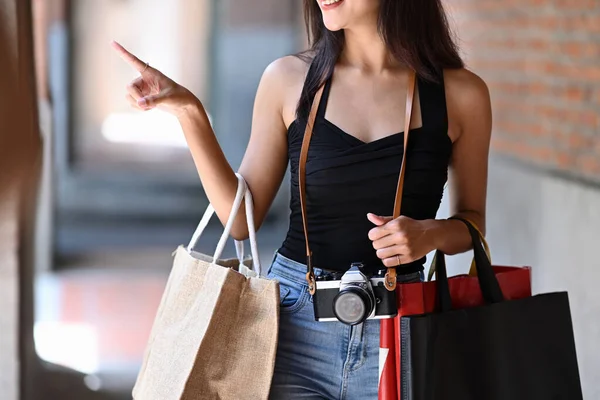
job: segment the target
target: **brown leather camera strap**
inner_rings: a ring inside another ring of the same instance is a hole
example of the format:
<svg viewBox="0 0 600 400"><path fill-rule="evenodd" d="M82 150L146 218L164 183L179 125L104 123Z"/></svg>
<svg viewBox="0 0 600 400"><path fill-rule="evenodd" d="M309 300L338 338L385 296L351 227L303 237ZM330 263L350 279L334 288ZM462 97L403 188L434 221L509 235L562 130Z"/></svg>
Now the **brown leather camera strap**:
<svg viewBox="0 0 600 400"><path fill-rule="evenodd" d="M322 85L317 92L313 101L307 122L301 149L299 163L299 187L302 218L306 249L308 270L306 276L309 288L309 292L314 295L316 288L316 281L312 261L312 253L309 246L306 205L306 165L308 157L308 152L314 128L317 113L323 92L324 85ZM394 219L400 217L405 173L406 167L406 157L415 90L416 76L415 71L410 71L409 75L406 106L403 154L398 183L396 193L393 214ZM395 290L397 279L396 266L388 268L385 278L386 288L390 291Z"/></svg>
<svg viewBox="0 0 600 400"><path fill-rule="evenodd" d="M305 182L306 174L306 166L309 148L318 109L325 85L321 85L317 92L313 101L307 122L302 144L299 162L299 185L301 209L307 259L307 264L308 270L306 276L310 294L314 296L316 289L316 282L312 262L312 253L310 249L308 237L308 229L306 213L306 186Z"/></svg>

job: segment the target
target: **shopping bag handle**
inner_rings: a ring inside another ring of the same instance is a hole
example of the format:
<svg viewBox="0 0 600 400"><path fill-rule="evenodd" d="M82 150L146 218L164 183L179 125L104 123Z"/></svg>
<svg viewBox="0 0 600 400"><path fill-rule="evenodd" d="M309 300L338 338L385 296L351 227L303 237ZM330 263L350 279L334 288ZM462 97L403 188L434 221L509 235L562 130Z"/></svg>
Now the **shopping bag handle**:
<svg viewBox="0 0 600 400"><path fill-rule="evenodd" d="M254 208L252 195L245 180L241 174L235 173L238 180L238 185L231 211L213 256L213 262L216 262L221 257L242 203L245 199L246 218L253 261L253 269L259 276L261 273L261 268L256 237L256 232L254 218ZM215 212L214 207L209 204L187 247L188 252L191 252L197 244L201 236ZM244 249L242 241L236 241L236 254L241 265L244 260Z"/></svg>
<svg viewBox="0 0 600 400"><path fill-rule="evenodd" d="M480 288L484 299L488 304L502 302L504 298L499 284L483 245L479 233L472 223L465 219L457 217L450 218L455 219L464 223L468 229L473 243L474 259ZM450 293L445 258L444 254L438 250L436 253L437 266L436 271L437 293L438 291L437 306L440 311L448 311L452 309L452 301Z"/></svg>

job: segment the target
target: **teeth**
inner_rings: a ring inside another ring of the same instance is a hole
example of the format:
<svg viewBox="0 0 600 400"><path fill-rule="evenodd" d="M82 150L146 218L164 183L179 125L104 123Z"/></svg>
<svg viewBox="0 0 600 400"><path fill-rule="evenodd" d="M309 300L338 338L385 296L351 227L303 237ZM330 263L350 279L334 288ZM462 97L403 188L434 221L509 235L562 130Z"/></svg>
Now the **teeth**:
<svg viewBox="0 0 600 400"><path fill-rule="evenodd" d="M323 0L322 3L322 4L327 5L329 5L337 3L343 0Z"/></svg>

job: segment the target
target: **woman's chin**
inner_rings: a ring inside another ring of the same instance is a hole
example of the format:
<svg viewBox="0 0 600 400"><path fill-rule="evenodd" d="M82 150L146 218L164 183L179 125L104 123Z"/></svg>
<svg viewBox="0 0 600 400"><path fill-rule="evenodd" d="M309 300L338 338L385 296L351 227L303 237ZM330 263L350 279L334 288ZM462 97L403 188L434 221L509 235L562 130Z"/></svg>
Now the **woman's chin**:
<svg viewBox="0 0 600 400"><path fill-rule="evenodd" d="M324 19L324 24L326 28L330 31L335 32L342 30L344 28L344 24L341 23L337 21L329 21L326 19Z"/></svg>

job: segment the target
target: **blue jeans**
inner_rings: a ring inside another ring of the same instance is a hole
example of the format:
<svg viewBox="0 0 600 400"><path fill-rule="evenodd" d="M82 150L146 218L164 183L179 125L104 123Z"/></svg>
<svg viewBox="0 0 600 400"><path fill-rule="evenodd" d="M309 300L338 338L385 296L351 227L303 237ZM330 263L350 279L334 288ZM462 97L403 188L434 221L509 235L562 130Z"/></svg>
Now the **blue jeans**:
<svg viewBox="0 0 600 400"><path fill-rule="evenodd" d="M280 322L278 347L270 398L276 400L301 399L322 399L331 400L378 399L379 368L380 324L379 320L369 320L353 327L337 322L315 322L312 301L305 279L307 269L305 265L288 259L277 253L268 273L268 277L280 281ZM422 273L414 273L406 276L398 275L399 281L406 282L417 282L423 279ZM315 275L321 275L323 271L315 268Z"/></svg>

